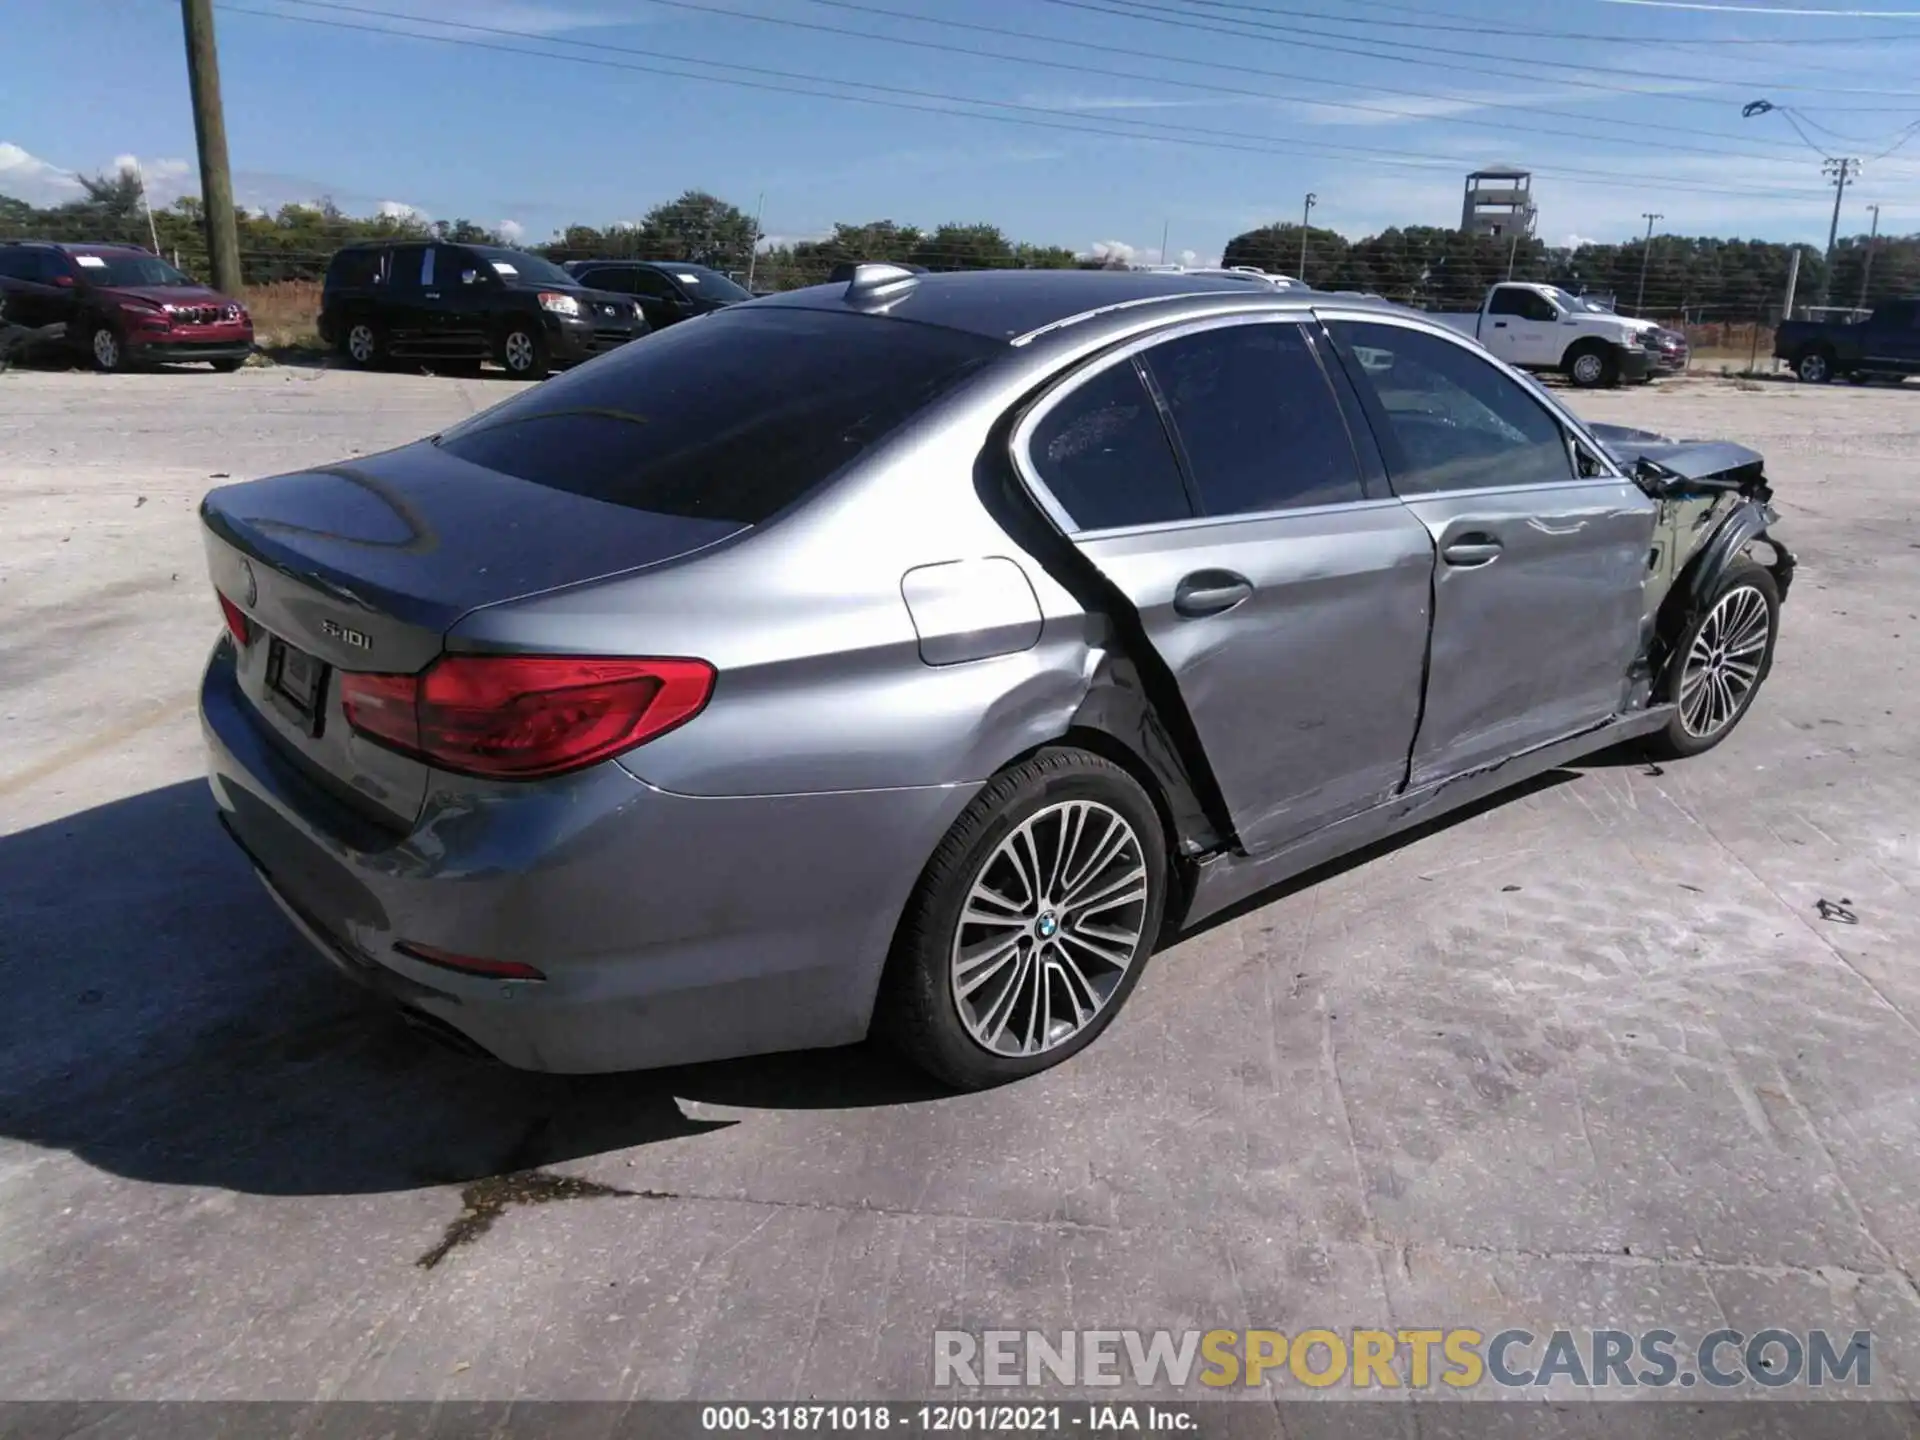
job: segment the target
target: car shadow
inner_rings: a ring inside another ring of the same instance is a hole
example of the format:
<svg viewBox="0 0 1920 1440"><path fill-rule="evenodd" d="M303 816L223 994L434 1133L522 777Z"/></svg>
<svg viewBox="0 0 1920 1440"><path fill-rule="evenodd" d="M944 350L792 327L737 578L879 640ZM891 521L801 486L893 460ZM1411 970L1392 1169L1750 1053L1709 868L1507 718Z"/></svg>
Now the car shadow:
<svg viewBox="0 0 1920 1440"><path fill-rule="evenodd" d="M762 1057L622 1075L566 1077L532 1074L446 1051L312 955L260 889L247 863L219 829L204 783L194 779L126 798L0 838L0 983L0 1136L70 1153L104 1171L148 1182L270 1195L377 1193L480 1181L619 1150L698 1135L736 1122L688 1116L681 1100L752 1110L845 1109L935 1102L947 1092L875 1045ZM1577 778L1558 770L1269 889L1184 934L1183 940L1515 798Z"/></svg>
<svg viewBox="0 0 1920 1440"><path fill-rule="evenodd" d="M0 839L0 982L0 1136L68 1152L105 1171L149 1182L278 1195L369 1193L456 1184L724 1128L733 1121L689 1118L678 1098L746 1108L852 1108L932 1100L944 1093L909 1067L867 1046L612 1076L563 1077L528 1074L444 1051L315 958L261 891L248 865L219 829L204 782L194 780L143 793Z"/></svg>

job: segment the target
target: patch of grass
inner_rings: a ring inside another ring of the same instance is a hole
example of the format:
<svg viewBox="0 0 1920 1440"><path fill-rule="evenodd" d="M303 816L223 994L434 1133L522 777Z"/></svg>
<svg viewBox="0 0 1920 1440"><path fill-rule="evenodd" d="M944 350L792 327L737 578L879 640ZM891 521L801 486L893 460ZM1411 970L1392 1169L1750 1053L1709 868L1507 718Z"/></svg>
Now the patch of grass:
<svg viewBox="0 0 1920 1440"><path fill-rule="evenodd" d="M320 354L324 349L316 328L321 292L320 283L312 281L281 281L247 288L243 298L254 320L256 345L264 352L276 357Z"/></svg>

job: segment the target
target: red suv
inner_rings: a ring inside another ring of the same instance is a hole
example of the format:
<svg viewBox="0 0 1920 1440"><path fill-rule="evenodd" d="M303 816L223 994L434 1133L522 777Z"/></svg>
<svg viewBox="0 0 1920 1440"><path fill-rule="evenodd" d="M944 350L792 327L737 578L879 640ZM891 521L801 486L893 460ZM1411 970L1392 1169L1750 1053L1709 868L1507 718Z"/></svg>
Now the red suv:
<svg viewBox="0 0 1920 1440"><path fill-rule="evenodd" d="M253 321L242 303L199 284L156 256L136 247L104 243L0 242L0 286L11 322L29 327L65 323L67 340L98 370L112 372L143 363L205 361L221 372L237 369L254 350Z"/></svg>

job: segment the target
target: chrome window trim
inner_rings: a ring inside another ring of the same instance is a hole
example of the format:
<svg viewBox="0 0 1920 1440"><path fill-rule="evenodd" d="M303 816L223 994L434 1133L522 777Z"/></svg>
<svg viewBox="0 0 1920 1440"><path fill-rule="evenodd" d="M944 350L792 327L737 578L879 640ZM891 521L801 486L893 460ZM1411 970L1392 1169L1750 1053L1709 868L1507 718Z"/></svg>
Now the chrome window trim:
<svg viewBox="0 0 1920 1440"><path fill-rule="evenodd" d="M1288 324L1302 327L1314 318L1314 311L1305 307L1261 306L1200 317L1137 334L1091 363L1070 371L1029 407L1010 437L1009 448L1017 473L1041 507L1068 538L1076 540L1189 529L1300 515L1377 508L1402 503L1397 497L1367 499L1359 458L1355 455L1354 485L1362 494L1361 500L1224 515L1205 515L1132 526L1089 528L1078 525L1042 480L1030 454L1031 437L1040 423L1078 389L1120 364L1131 364L1140 353L1157 345L1196 333L1248 324ZM1329 375L1329 398L1341 417L1343 434L1347 426ZM1168 435L1169 454L1178 472L1181 462ZM1153 399L1144 381L1140 381L1143 397Z"/></svg>
<svg viewBox="0 0 1920 1440"><path fill-rule="evenodd" d="M1270 310L1279 311L1282 307L1273 303L1284 295L1282 291L1238 293L1229 291L1201 290L1161 295L1145 296L1094 308L1052 321L1013 338L1008 343L1011 348L1023 348L1042 337L1105 316L1161 304L1217 298L1245 308L1232 313L1262 313ZM1299 297L1292 297L1284 313L1302 315L1309 313Z"/></svg>
<svg viewBox="0 0 1920 1440"><path fill-rule="evenodd" d="M1401 499L1420 500L1453 495L1550 488L1566 485L1589 485L1608 479L1632 483L1605 447L1595 439L1584 424L1531 375L1505 363L1474 338L1415 314L1393 313L1335 305L1313 306L1313 312L1324 324L1336 321L1394 326L1444 339L1513 381L1561 425L1563 433L1586 444L1607 471L1603 476L1581 477L1569 447L1570 476L1564 480L1543 480L1520 486L1458 488L1444 492L1426 492Z"/></svg>

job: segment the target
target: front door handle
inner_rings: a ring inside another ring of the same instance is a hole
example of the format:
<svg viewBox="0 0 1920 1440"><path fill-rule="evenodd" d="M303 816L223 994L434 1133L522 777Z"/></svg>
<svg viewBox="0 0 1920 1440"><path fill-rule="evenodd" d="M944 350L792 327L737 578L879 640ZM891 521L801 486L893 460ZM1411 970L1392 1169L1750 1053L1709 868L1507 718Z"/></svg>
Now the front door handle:
<svg viewBox="0 0 1920 1440"><path fill-rule="evenodd" d="M1493 328L1507 328L1507 322L1503 320L1497 321L1493 322Z"/></svg>
<svg viewBox="0 0 1920 1440"><path fill-rule="evenodd" d="M1442 550L1442 558L1450 565L1465 568L1484 566L1498 558L1503 548L1499 540L1491 535L1477 532L1464 535L1448 543Z"/></svg>
<svg viewBox="0 0 1920 1440"><path fill-rule="evenodd" d="M1204 570L1187 575L1177 585L1173 601L1174 610L1185 618L1198 618L1226 612L1252 596L1254 588L1251 582L1237 573L1223 570Z"/></svg>
<svg viewBox="0 0 1920 1440"><path fill-rule="evenodd" d="M423 298L437 300L441 298L440 292L430 292L423 292Z"/></svg>

